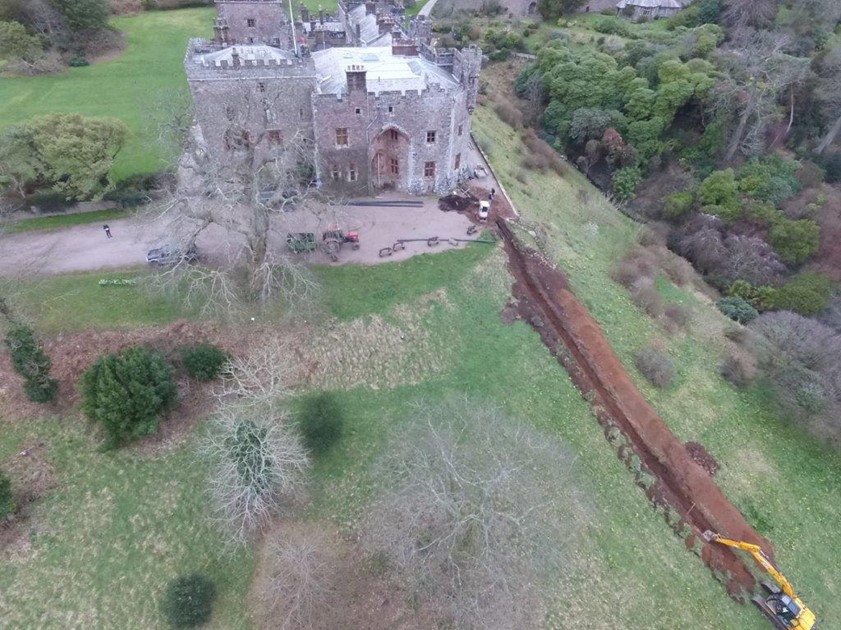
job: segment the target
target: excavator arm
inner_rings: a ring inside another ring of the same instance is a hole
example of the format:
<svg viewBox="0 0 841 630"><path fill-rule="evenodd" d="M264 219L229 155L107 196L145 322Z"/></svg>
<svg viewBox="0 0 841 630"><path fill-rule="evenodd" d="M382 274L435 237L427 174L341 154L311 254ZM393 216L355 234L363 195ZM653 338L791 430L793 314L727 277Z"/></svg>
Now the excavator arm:
<svg viewBox="0 0 841 630"><path fill-rule="evenodd" d="M765 569L779 585L780 592L763 583L772 594L766 598L756 595L751 599L773 623L778 630L817 630L818 624L814 613L797 597L791 584L776 568L759 546L751 543L729 539L707 530L703 535L705 540L741 550L751 555L757 563Z"/></svg>
<svg viewBox="0 0 841 630"><path fill-rule="evenodd" d="M742 550L750 554L774 579L779 584L782 591L791 597L796 597L793 587L789 581L774 566L762 550L760 546L742 541L737 541L725 538L717 534L710 532L705 532L704 538L710 542L716 542L723 545Z"/></svg>

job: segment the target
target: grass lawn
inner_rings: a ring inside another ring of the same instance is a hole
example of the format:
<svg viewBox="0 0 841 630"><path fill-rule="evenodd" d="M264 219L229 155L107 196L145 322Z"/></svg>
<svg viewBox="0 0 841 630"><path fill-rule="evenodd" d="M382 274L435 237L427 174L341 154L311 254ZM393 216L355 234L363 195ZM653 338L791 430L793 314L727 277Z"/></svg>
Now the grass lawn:
<svg viewBox="0 0 841 630"><path fill-rule="evenodd" d="M571 517L578 523L578 535L570 540L565 574L557 576L548 628L584 627L596 629L694 627L696 620L717 609L719 628L762 629L764 623L748 608L731 603L700 561L685 549L634 483L565 373L526 323L503 324L499 313L511 293L501 250L476 247L374 267L375 274L356 273L354 268L320 269L334 313L355 330L349 345L386 347L374 323L383 317L406 335L404 355L414 361L434 361L437 368L420 381L399 380L415 372L410 364L391 386L374 388L378 370L391 371L387 364L351 365L335 369L372 370L370 385L336 391L348 414L348 433L338 447L315 465L311 517L328 519L347 532L360 521L372 492L371 468L393 425L411 420L408 401L466 395L502 406L511 417L560 436L576 459L571 480L587 499L588 511ZM115 626L158 627L154 600L172 574L202 568L218 580L221 597L213 623L218 628L248 627L244 598L254 562L249 554L221 557L214 532L207 526L201 467L191 458L193 444L151 455L135 450L98 453L88 425L73 417L1 425L0 461L35 439L45 442L60 485L35 509L32 553L20 555L0 578L0 613L19 627ZM35 285L36 295L67 293L75 306L93 297L89 276L72 276ZM98 326L106 311L82 309L71 326ZM131 308L122 308L108 320L110 327L138 324L139 318ZM424 336L436 338L442 350L430 357L418 356L415 347ZM177 314L173 310L145 313L145 321L163 323ZM60 324L46 312L40 328L55 329ZM390 286L387 297L359 298L374 295L380 286ZM338 334L328 321L324 335ZM657 617L652 618L652 597L656 597ZM73 574L73 586L62 585Z"/></svg>
<svg viewBox="0 0 841 630"><path fill-rule="evenodd" d="M19 290L17 299L23 312L38 322L39 329L47 334L91 328L102 329L125 328L168 323L180 317L188 317L193 314L178 304L161 297L152 297L140 286L99 286L99 279L141 279L149 270L144 267L119 271L95 272L43 278L29 283L23 290Z"/></svg>
<svg viewBox="0 0 841 630"><path fill-rule="evenodd" d="M669 302L681 302L692 308L694 321L687 332L671 336L632 303L626 291L609 279L610 269L634 243L640 227L619 213L572 167L564 179L552 174L526 173L526 184L517 179L523 154L517 133L499 120L488 105L476 110L474 129L480 141L490 142L490 158L523 217L545 224L557 247L557 261L570 277L572 287L601 324L613 346L655 408L683 441L695 440L704 444L720 465L718 483L754 526L774 543L780 565L821 619L841 618L841 601L837 596L841 571L841 554L831 540L841 516L841 455L771 409L768 393L760 385L743 392L735 390L719 376L717 367L725 344L723 331L728 322L715 310L709 298L661 280L659 288ZM664 343L678 368L677 383L664 391L653 389L633 366L634 354L654 339Z"/></svg>
<svg viewBox="0 0 841 630"><path fill-rule="evenodd" d="M72 214L65 214L22 219L11 224L2 231L6 233L14 233L55 229L63 228L78 225L93 223L105 222L116 219L125 218L129 215L130 211L115 208L105 210Z"/></svg>
<svg viewBox="0 0 841 630"><path fill-rule="evenodd" d="M91 116L112 116L125 122L130 131L129 139L115 161L112 176L118 180L137 173L157 171L165 165L164 157L153 143L156 106L175 90L187 90L183 61L189 37L210 36L215 11L211 8L141 13L136 16L112 19L114 27L126 32L128 48L114 60L82 68L70 68L58 76L0 78L0 128L25 121L34 116L55 113L80 113Z"/></svg>

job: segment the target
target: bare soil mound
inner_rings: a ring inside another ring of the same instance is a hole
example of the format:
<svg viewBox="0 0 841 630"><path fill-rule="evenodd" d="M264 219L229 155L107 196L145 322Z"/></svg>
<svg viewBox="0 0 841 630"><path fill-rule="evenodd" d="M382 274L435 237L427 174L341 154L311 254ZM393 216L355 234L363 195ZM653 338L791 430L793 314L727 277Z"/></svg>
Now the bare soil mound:
<svg viewBox="0 0 841 630"><path fill-rule="evenodd" d="M708 472L699 465L639 392L595 320L570 290L565 276L547 263L539 254L525 247L515 238L507 224L499 220L497 224L504 239L511 272L515 279L513 290L521 317L536 329L546 345L566 368L586 399L592 403L595 414L609 439L616 445L620 431L626 443L619 445L619 455L630 465L634 464L649 480L637 477L653 503L663 508L676 531L685 534L688 528L693 533L685 536L687 546L691 548L701 545L701 558L716 574L726 576L728 593L741 600L754 591L756 580L738 556L724 546L704 542L700 535L706 530L712 530L732 538L759 544L773 560L771 544L753 529L717 486Z"/></svg>
<svg viewBox="0 0 841 630"><path fill-rule="evenodd" d="M691 441L685 444L685 446L692 459L712 476L714 476L718 470L719 467L717 462L710 454L703 445L697 442Z"/></svg>

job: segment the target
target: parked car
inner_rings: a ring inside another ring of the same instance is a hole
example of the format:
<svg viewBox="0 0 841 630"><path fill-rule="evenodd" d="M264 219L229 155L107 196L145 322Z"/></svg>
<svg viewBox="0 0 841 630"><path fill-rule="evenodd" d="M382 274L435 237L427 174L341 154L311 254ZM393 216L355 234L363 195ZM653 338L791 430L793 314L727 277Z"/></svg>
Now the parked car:
<svg viewBox="0 0 841 630"><path fill-rule="evenodd" d="M173 266L181 262L194 263L198 261L198 251L194 244L184 248L175 244L167 244L160 247L149 250L146 257L147 262L153 266Z"/></svg>

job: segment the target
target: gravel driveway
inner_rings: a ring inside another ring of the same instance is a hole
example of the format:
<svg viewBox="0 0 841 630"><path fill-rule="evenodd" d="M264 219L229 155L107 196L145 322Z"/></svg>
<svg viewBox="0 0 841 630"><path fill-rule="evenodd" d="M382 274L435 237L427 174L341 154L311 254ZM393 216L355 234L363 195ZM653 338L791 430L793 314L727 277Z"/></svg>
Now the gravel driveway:
<svg viewBox="0 0 841 630"><path fill-rule="evenodd" d="M25 232L0 236L0 277L27 277L116 268L145 264L145 255L149 249L167 240L163 228L129 219L109 221L113 238L107 238L100 224L81 225L59 230ZM445 251L454 247L445 241L450 238L472 238L465 233L471 221L464 215L439 211L435 198L425 198L423 207L363 207L351 206L342 209L343 228L360 230L361 248L354 251L348 245L341 249L339 263L372 264L404 259L417 254ZM215 260L233 255L239 249L236 239L219 229L211 229L202 234L197 243L200 252ZM272 237L272 249L285 249L285 231L319 231L304 215L298 219L293 211L284 216L283 227ZM409 243L404 250L388 258L379 258L379 249L392 245L397 239L424 238L438 236L444 242L431 249L425 242ZM311 262L330 263L323 253L317 252L308 256Z"/></svg>

